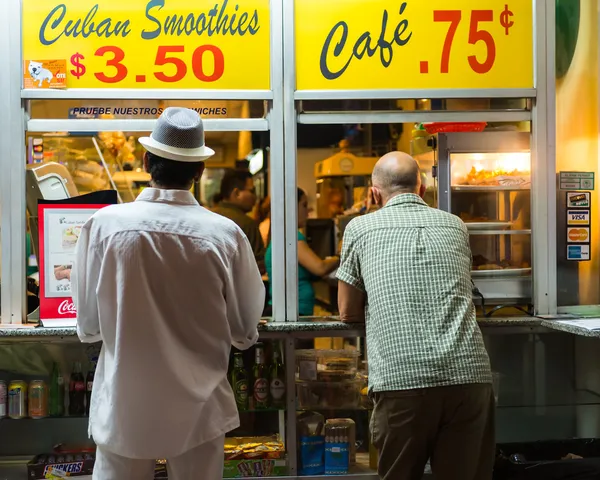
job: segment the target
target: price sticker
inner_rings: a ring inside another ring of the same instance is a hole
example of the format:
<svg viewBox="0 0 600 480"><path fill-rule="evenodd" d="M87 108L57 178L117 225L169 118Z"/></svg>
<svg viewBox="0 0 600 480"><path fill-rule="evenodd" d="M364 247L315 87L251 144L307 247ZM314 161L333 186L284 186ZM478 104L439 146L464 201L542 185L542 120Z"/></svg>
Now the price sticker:
<svg viewBox="0 0 600 480"><path fill-rule="evenodd" d="M533 88L533 21L532 2L509 0L502 2L495 0L455 0L451 2L440 0L394 2L390 0L332 0L324 6L322 0L302 0L295 3L297 90L312 90L426 89Z"/></svg>
<svg viewBox="0 0 600 480"><path fill-rule="evenodd" d="M23 15L23 45L24 65L33 59L38 62L48 58L63 59L66 63L66 88L116 88L263 89L270 89L270 35L269 0L198 0L191 2L184 0L83 0L61 3L56 0L24 0Z"/></svg>

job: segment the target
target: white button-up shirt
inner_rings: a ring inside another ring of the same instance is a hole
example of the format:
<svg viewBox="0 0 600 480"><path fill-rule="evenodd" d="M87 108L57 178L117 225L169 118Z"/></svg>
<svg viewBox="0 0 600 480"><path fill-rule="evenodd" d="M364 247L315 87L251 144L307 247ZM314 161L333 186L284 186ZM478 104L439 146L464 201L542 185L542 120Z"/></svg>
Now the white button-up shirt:
<svg viewBox="0 0 600 480"><path fill-rule="evenodd" d="M233 394L227 379L230 345L246 350L258 340L257 326L264 306L265 289L247 238L233 222L202 208L188 191L147 189L141 193L136 202L106 207L95 214L83 228L78 243L72 281L74 303L78 309L77 330L82 342L103 342L96 373L91 402L89 430L96 443L122 456L143 459L167 458L179 455L239 426L239 419Z"/></svg>

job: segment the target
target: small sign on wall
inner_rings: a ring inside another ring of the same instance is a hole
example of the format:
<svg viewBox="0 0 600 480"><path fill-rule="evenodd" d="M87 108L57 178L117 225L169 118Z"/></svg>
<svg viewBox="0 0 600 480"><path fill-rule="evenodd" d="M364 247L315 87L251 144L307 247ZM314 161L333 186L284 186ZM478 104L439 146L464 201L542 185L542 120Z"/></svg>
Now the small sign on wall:
<svg viewBox="0 0 600 480"><path fill-rule="evenodd" d="M560 172L560 190L595 190L595 172Z"/></svg>

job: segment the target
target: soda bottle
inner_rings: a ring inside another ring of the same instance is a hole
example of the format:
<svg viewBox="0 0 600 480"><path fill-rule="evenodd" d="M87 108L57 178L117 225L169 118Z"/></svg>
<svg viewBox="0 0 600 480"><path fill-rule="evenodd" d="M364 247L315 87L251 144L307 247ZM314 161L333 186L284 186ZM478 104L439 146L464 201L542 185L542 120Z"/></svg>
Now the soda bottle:
<svg viewBox="0 0 600 480"><path fill-rule="evenodd" d="M69 389L69 415L74 416L83 416L85 413L85 397L86 393L85 380L82 371L81 363L76 361L70 378Z"/></svg>
<svg viewBox="0 0 600 480"><path fill-rule="evenodd" d="M248 394L249 386L249 376L245 369L242 353L235 353L234 356L233 369L231 373L230 380L231 385L234 392L235 400L239 411L244 411L249 409L249 398Z"/></svg>
<svg viewBox="0 0 600 480"><path fill-rule="evenodd" d="M276 348L273 353L273 362L270 371L270 394L272 403L272 407L280 409L285 407L286 392L285 373L279 350Z"/></svg>
<svg viewBox="0 0 600 480"><path fill-rule="evenodd" d="M90 368L90 369L87 374L86 381L86 415L89 416L90 410L91 398L94 380L95 372L93 368Z"/></svg>
<svg viewBox="0 0 600 480"><path fill-rule="evenodd" d="M49 410L49 415L53 417L59 417L64 415L65 393L64 378L60 370L58 363L55 362L52 371L50 387Z"/></svg>
<svg viewBox="0 0 600 480"><path fill-rule="evenodd" d="M257 344L255 352L255 364L253 370L254 383L253 386L253 394L255 406L256 409L265 409L269 407L269 370L266 364L264 348L262 344Z"/></svg>

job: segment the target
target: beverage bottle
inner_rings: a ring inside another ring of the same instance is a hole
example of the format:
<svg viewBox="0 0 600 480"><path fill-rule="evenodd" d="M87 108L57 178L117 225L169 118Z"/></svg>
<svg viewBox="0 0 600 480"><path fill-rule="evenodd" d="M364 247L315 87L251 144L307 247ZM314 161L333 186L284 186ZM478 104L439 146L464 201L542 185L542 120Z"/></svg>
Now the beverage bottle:
<svg viewBox="0 0 600 480"><path fill-rule="evenodd" d="M264 347L262 344L257 344L255 352L255 364L253 370L253 377L254 381L253 388L253 396L256 409L265 409L269 407L269 369L267 365L266 366Z"/></svg>
<svg viewBox="0 0 600 480"><path fill-rule="evenodd" d="M270 398L271 396L272 407L280 409L285 408L286 390L285 377L285 373L279 350L276 348L273 353L273 362L270 369Z"/></svg>
<svg viewBox="0 0 600 480"><path fill-rule="evenodd" d="M50 387L49 410L49 415L53 417L59 417L64 415L65 397L65 393L64 378L60 370L59 364L55 362L52 371Z"/></svg>
<svg viewBox="0 0 600 480"><path fill-rule="evenodd" d="M233 390L237 407L239 411L246 411L249 407L249 376L245 368L242 353L235 353L234 358L233 367L230 378L230 382Z"/></svg>
<svg viewBox="0 0 600 480"><path fill-rule="evenodd" d="M85 413L85 393L86 395L85 380L82 371L81 363L76 361L70 378L69 389L69 415L74 416L83 416Z"/></svg>
<svg viewBox="0 0 600 480"><path fill-rule="evenodd" d="M90 368L90 369L87 374L86 381L86 415L89 416L90 410L91 398L94 380L95 372L93 368Z"/></svg>

